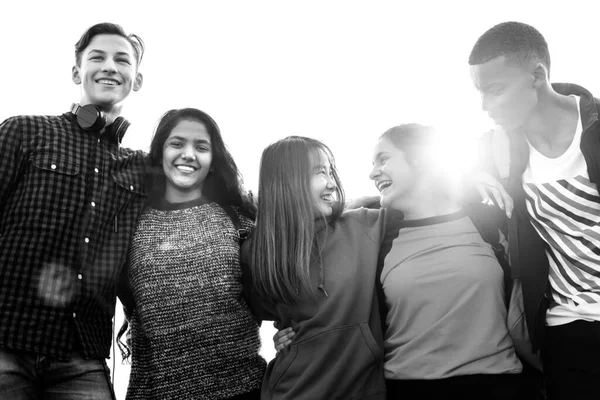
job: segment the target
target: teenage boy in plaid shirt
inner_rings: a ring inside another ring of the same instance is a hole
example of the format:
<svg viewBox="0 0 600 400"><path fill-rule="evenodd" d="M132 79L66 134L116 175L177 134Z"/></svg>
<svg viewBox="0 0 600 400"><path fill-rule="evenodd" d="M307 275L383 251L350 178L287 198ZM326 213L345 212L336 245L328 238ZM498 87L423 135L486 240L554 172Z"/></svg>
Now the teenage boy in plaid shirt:
<svg viewBox="0 0 600 400"><path fill-rule="evenodd" d="M109 356L117 284L137 217L142 207L145 190L142 180L144 154L119 147L128 124L120 115L124 101L131 92L142 88L142 75L137 71L145 49L142 40L137 35L127 35L119 25L104 23L89 28L76 44L76 63L72 71L73 82L81 87L81 100L70 111L58 116L18 116L7 119L0 126L0 277L0 399L59 399L112 399L114 395L105 359Z"/></svg>

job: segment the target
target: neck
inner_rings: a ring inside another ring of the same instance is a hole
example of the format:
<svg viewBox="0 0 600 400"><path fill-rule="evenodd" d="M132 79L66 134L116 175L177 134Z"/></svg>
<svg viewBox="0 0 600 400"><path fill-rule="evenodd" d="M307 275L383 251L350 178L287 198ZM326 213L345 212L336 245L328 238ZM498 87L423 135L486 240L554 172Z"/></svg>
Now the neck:
<svg viewBox="0 0 600 400"><path fill-rule="evenodd" d="M164 199L169 203L180 203L197 200L202 197L202 189L197 189L189 191L182 191L170 188L167 188L165 192Z"/></svg>
<svg viewBox="0 0 600 400"><path fill-rule="evenodd" d="M110 105L94 104L98 107L103 111L105 115L107 120L106 124L108 125L113 123L121 114L123 106L119 103L120 104ZM84 106L92 103L84 99L81 99L80 106Z"/></svg>
<svg viewBox="0 0 600 400"><path fill-rule="evenodd" d="M551 142L570 129L572 122L570 116L575 105L571 97L560 94L556 92L549 86L546 90L540 91L537 104L531 115L523 125L514 131L525 136L532 142L541 141Z"/></svg>
<svg viewBox="0 0 600 400"><path fill-rule="evenodd" d="M404 220L414 220L439 216L445 215L460 211L462 209L462 205L449 194L429 193L430 194L417 196L408 204L400 209L404 215Z"/></svg>

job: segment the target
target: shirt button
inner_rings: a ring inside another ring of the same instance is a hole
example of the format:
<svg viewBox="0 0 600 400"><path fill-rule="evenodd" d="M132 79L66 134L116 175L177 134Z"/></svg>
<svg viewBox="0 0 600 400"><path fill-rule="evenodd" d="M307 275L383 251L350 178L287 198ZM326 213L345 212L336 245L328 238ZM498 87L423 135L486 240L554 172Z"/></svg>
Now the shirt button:
<svg viewBox="0 0 600 400"><path fill-rule="evenodd" d="M97 173L99 173L99 169L98 168L94 168L94 172Z"/></svg>
<svg viewBox="0 0 600 400"><path fill-rule="evenodd" d="M101 141L101 140L99 137L97 141L99 144Z"/></svg>
<svg viewBox="0 0 600 400"><path fill-rule="evenodd" d="M54 164L52 164L51 167L52 170L54 170L58 167Z"/></svg>
<svg viewBox="0 0 600 400"><path fill-rule="evenodd" d="M92 201L91 204L92 207L95 207L96 205L96 203Z"/></svg>
<svg viewBox="0 0 600 400"><path fill-rule="evenodd" d="M85 243L89 243L90 239L89 241L89 238L85 237L87 238L84 239Z"/></svg>
<svg viewBox="0 0 600 400"><path fill-rule="evenodd" d="M134 191L132 190L134 190L134 186L132 185L130 185L130 190Z"/></svg>
<svg viewBox="0 0 600 400"><path fill-rule="evenodd" d="M77 277L80 281L82 278L82 274L78 274Z"/></svg>
<svg viewBox="0 0 600 400"><path fill-rule="evenodd" d="M75 312L72 314L73 318L76 318L76 313Z"/></svg>

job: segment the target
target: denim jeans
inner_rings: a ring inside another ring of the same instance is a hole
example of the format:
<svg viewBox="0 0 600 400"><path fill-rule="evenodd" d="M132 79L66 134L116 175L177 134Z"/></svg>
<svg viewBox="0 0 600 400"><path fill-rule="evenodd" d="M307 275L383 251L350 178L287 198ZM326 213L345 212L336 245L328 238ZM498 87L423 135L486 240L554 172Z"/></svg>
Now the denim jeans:
<svg viewBox="0 0 600 400"><path fill-rule="evenodd" d="M90 399L95 400L116 400L110 379L110 373L104 359L84 359L80 353L73 353L70 361L62 361L49 357L21 351L15 351L0 347L0 399L23 400L45 399L50 400Z"/></svg>

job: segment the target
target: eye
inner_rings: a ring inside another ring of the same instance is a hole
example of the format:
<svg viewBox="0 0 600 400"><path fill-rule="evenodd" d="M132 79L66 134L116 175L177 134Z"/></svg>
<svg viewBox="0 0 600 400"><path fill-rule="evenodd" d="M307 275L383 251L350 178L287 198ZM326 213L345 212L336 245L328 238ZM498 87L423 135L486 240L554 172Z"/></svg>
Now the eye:
<svg viewBox="0 0 600 400"><path fill-rule="evenodd" d="M95 56L92 56L88 59L91 60L102 60L102 57L98 55L93 55Z"/></svg>
<svg viewBox="0 0 600 400"><path fill-rule="evenodd" d="M131 65L130 61L128 60L130 59L120 58L116 60L117 62L126 64Z"/></svg>
<svg viewBox="0 0 600 400"><path fill-rule="evenodd" d="M180 148L182 147L182 143L177 141L173 141L169 143L169 147L170 146L174 148Z"/></svg>
<svg viewBox="0 0 600 400"><path fill-rule="evenodd" d="M502 94L505 89L505 86L492 86L487 92L492 95L497 95Z"/></svg>
<svg viewBox="0 0 600 400"><path fill-rule="evenodd" d="M205 152L210 151L210 148L208 146L204 145L198 145L197 147L196 145L196 150L201 152Z"/></svg>

